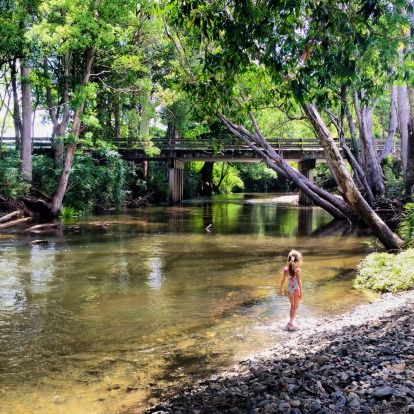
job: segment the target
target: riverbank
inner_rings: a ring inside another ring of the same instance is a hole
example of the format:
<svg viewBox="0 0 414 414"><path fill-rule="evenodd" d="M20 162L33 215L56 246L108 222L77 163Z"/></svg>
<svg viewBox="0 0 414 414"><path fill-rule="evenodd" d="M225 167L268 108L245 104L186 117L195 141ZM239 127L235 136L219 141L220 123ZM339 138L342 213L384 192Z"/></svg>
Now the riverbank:
<svg viewBox="0 0 414 414"><path fill-rule="evenodd" d="M414 328L412 322L414 307L414 291L396 295L384 295L376 302L362 306L344 315L316 320L312 326L292 333L286 333L286 340L272 350L242 362L230 371L213 377L181 392L168 401L150 409L147 413L283 413L299 414L304 413L414 413Z"/></svg>

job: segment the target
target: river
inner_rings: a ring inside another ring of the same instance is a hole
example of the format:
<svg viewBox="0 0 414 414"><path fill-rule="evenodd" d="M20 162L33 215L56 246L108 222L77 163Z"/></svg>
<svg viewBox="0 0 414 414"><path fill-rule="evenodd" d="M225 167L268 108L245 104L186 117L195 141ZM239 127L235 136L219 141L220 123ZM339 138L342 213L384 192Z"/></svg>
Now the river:
<svg viewBox="0 0 414 414"><path fill-rule="evenodd" d="M302 270L305 299L299 313L303 329L317 316L342 312L371 299L352 288L353 267L371 250L372 239L367 235L332 233L330 216L318 208L301 208L271 204L268 195L237 194L215 197L211 200L193 200L174 207L152 207L116 214L80 218L68 224L61 230L33 237L17 231L0 235L0 412L6 414L87 414L116 413L131 406L142 407L181 385L207 376L283 339L282 328L288 318L288 299L277 295L280 270L290 248L300 249L304 256ZM30 240L47 239L48 245L31 245Z"/></svg>

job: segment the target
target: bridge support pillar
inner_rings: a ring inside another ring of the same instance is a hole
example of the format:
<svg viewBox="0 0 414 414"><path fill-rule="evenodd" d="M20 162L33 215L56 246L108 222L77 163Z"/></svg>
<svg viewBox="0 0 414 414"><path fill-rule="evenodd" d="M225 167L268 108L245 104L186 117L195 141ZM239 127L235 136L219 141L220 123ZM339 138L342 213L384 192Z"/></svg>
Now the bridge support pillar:
<svg viewBox="0 0 414 414"><path fill-rule="evenodd" d="M179 202L183 199L184 169L184 162L176 159L171 159L169 169L169 198L171 203L175 203Z"/></svg>
<svg viewBox="0 0 414 414"><path fill-rule="evenodd" d="M300 173L309 179L312 180L313 176L312 171L316 166L316 160L314 159L306 159L298 162L298 168ZM299 190L299 205L304 206L308 206L313 204L311 199L301 190Z"/></svg>

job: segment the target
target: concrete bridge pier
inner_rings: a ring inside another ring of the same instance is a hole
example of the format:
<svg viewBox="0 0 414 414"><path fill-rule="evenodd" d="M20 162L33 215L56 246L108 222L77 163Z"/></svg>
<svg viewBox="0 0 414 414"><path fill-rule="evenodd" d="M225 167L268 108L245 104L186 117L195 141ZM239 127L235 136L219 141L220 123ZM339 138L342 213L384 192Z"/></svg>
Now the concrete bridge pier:
<svg viewBox="0 0 414 414"><path fill-rule="evenodd" d="M184 171L184 162L176 159L170 159L169 170L169 198L171 203L175 203L179 202L183 199Z"/></svg>
<svg viewBox="0 0 414 414"><path fill-rule="evenodd" d="M314 159L305 159L298 162L298 168L300 173L306 177L311 180L313 179L313 171L312 171L316 166L316 160ZM311 199L301 190L299 190L299 205L304 206L308 206L313 205L313 203Z"/></svg>

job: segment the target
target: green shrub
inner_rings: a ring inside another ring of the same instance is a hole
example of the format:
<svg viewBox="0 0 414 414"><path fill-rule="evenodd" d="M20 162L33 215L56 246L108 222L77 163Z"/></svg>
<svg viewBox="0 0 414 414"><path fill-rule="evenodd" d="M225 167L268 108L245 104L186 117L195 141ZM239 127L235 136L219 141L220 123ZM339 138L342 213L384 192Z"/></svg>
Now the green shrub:
<svg viewBox="0 0 414 414"><path fill-rule="evenodd" d="M334 177L333 177L328 165L325 163L321 163L316 166L315 183L324 189L330 191L336 189L336 183Z"/></svg>
<svg viewBox="0 0 414 414"><path fill-rule="evenodd" d="M105 209L114 206L118 209L120 208L124 197L124 188L126 164L117 152L106 148L97 151L92 155L88 153L79 154L75 157L71 173L69 178L68 189L64 201L66 206L72 207L81 214L88 214L93 211L96 206Z"/></svg>
<svg viewBox="0 0 414 414"><path fill-rule="evenodd" d="M400 236L401 236L408 246L412 247L414 244L414 203L407 203L404 207L404 211L402 220L398 227L398 232Z"/></svg>
<svg viewBox="0 0 414 414"><path fill-rule="evenodd" d="M148 193L152 193L154 200L159 201L167 201L169 193L168 172L168 164L154 161L150 161L148 164L148 176L149 178L147 184Z"/></svg>
<svg viewBox="0 0 414 414"><path fill-rule="evenodd" d="M56 189L59 181L61 170L60 168L57 168L52 158L48 156L44 155L34 155L32 160L33 172L33 185L47 195L52 196Z"/></svg>
<svg viewBox="0 0 414 414"><path fill-rule="evenodd" d="M354 281L354 287L364 289L369 289L380 292L395 292L412 289L414 288L414 249L409 249L398 254L380 253L372 253L365 258L358 267L357 276Z"/></svg>
<svg viewBox="0 0 414 414"><path fill-rule="evenodd" d="M60 211L60 217L63 219L68 219L73 218L78 216L78 214L76 210L74 208L70 207L62 207Z"/></svg>
<svg viewBox="0 0 414 414"><path fill-rule="evenodd" d="M289 184L287 180L282 177L278 177L275 171L266 166L264 162L258 163L238 163L234 164L240 172L240 177L244 184L244 190L247 192L282 192L289 191Z"/></svg>
<svg viewBox="0 0 414 414"><path fill-rule="evenodd" d="M9 199L16 199L27 194L29 189L29 185L23 182L22 183L20 172L20 162L19 153L16 151L9 151L3 154L3 158L0 159L0 193L4 196Z"/></svg>
<svg viewBox="0 0 414 414"><path fill-rule="evenodd" d="M382 167L384 174L385 181L386 187L386 197L394 198L399 196L404 193L404 180L402 172L397 163L395 163L391 155L387 155L382 162Z"/></svg>

